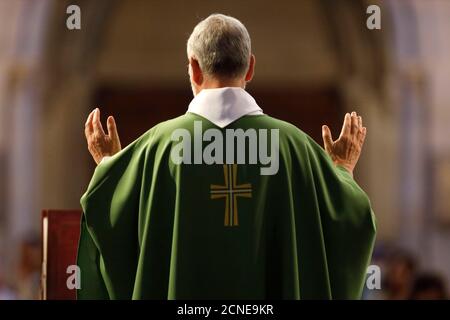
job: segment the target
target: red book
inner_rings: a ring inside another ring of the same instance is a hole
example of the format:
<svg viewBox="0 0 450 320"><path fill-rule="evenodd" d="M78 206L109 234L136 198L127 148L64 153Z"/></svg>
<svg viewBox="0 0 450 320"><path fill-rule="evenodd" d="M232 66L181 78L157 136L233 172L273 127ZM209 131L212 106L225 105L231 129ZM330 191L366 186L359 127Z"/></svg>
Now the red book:
<svg viewBox="0 0 450 320"><path fill-rule="evenodd" d="M68 267L76 265L77 251L80 232L80 222L82 211L78 210L43 210L42 215L42 264L41 287L41 295L42 299L49 300L59 299L60 300L71 300L76 299L76 289L68 289L67 280L72 273L67 273Z"/></svg>

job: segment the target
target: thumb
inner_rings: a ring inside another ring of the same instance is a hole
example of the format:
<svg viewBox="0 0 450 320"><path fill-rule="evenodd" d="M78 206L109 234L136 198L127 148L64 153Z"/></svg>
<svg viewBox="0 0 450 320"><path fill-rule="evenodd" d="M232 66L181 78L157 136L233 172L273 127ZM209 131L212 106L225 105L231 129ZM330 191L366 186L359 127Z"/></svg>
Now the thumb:
<svg viewBox="0 0 450 320"><path fill-rule="evenodd" d="M109 137L114 141L119 141L119 138L115 121L113 117L111 116L109 116L107 120L107 124L108 132Z"/></svg>
<svg viewBox="0 0 450 320"><path fill-rule="evenodd" d="M330 130L328 126L327 125L323 125L322 128L322 135L324 143L324 146L326 151L331 150L333 143L332 135Z"/></svg>

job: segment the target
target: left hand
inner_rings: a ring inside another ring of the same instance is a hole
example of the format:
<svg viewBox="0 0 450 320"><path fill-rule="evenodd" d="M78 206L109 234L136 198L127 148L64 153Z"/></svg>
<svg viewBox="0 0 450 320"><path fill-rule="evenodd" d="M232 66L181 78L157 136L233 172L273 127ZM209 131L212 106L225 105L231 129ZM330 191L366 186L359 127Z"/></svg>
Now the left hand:
<svg viewBox="0 0 450 320"><path fill-rule="evenodd" d="M85 125L85 135L87 140L88 148L95 162L99 164L105 156L111 156L117 153L121 150L121 146L114 118L111 116L108 117L107 122L108 134L105 134L100 119L100 110L96 107L89 115Z"/></svg>
<svg viewBox="0 0 450 320"><path fill-rule="evenodd" d="M325 150L329 154L335 165L338 165L343 167L352 175L361 153L362 148L364 143L367 131L366 127L363 127L362 121L362 117L358 116L356 112L352 112L351 114L347 113L345 117L343 127L340 135L338 139L334 141L333 140L329 127L325 125L322 128L322 132Z"/></svg>

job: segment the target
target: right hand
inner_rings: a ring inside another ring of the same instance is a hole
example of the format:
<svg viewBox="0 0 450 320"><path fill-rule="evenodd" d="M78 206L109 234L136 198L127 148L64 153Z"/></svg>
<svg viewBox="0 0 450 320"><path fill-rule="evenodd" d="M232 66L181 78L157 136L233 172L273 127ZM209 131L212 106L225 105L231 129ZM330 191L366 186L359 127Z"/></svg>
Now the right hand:
<svg viewBox="0 0 450 320"><path fill-rule="evenodd" d="M332 135L330 129L325 124L322 128L322 133L325 149L335 164L344 167L352 175L361 153L362 147L364 143L367 131L367 130L362 124L362 117L357 115L355 111L350 114L348 112L345 116L344 122L340 136L336 141L333 141Z"/></svg>
<svg viewBox="0 0 450 320"><path fill-rule="evenodd" d="M117 153L121 150L121 146L114 118L111 116L108 117L107 122L108 134L105 134L100 119L100 111L97 107L88 116L85 126L85 134L88 146L88 149L96 163L99 164L105 156L111 156Z"/></svg>

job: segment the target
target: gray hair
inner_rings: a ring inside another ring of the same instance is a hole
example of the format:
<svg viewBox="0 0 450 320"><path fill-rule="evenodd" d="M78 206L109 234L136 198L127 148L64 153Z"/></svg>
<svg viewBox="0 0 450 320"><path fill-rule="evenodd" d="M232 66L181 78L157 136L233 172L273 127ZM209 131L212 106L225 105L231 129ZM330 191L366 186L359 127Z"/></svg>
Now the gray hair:
<svg viewBox="0 0 450 320"><path fill-rule="evenodd" d="M197 24L189 38L187 44L187 50L188 58L193 58L198 61L200 68L204 74L220 78L231 79L245 75L249 67L249 63L251 54L251 42L249 34L245 26L238 20L232 17L221 14L213 14Z"/></svg>

